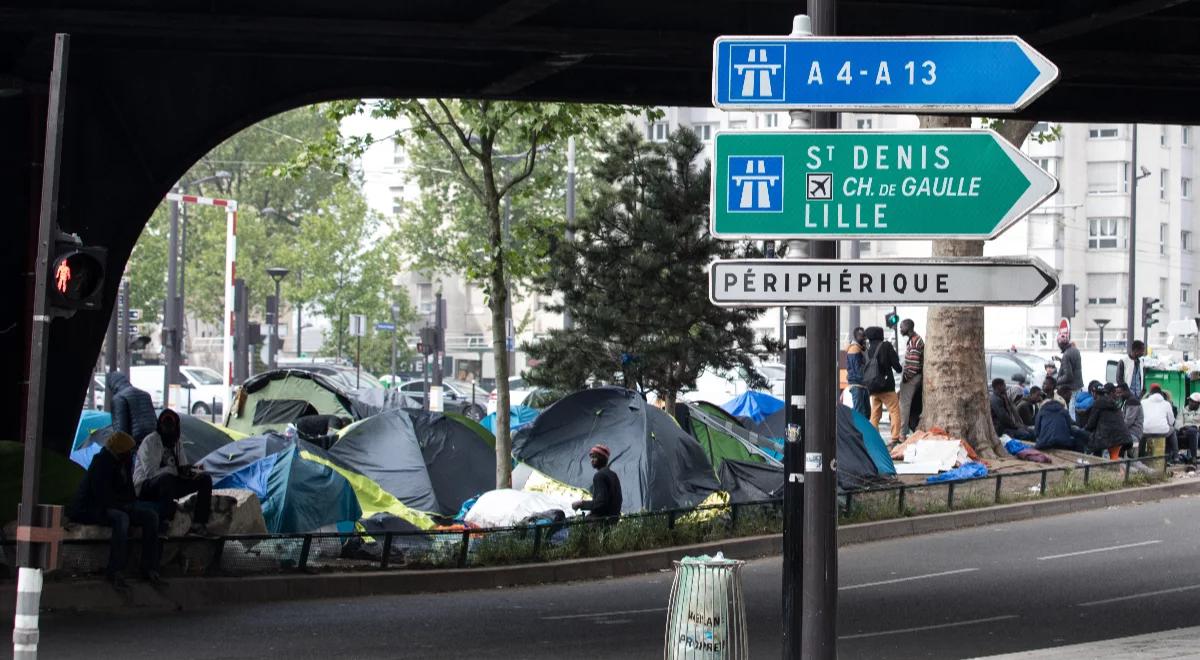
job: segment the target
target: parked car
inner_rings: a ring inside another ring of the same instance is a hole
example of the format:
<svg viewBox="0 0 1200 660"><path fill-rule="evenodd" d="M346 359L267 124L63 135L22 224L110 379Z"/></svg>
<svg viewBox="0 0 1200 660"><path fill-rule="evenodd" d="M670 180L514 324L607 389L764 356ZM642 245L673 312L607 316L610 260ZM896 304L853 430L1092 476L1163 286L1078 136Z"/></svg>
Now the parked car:
<svg viewBox="0 0 1200 660"><path fill-rule="evenodd" d="M522 377L517 376L509 378L510 406L524 405L525 400L535 388L527 384ZM489 395L486 408L487 414L492 414L496 412L497 408L497 393L494 389Z"/></svg>
<svg viewBox="0 0 1200 660"><path fill-rule="evenodd" d="M696 387L683 392L682 397L689 401L705 401L720 405L740 395L749 389L746 380L746 374L742 368L721 372L706 368L697 379ZM784 397L786 378L786 370L784 365L776 363L763 363L755 366L757 370L767 381L767 386L760 389L780 399Z"/></svg>
<svg viewBox="0 0 1200 660"><path fill-rule="evenodd" d="M180 397L184 404L175 406L194 415L220 414L227 397L221 375L213 369L199 366L183 365L180 370L184 385ZM130 382L136 387L149 393L156 409L163 406L163 388L165 373L165 365L143 365L130 368Z"/></svg>
<svg viewBox="0 0 1200 660"><path fill-rule="evenodd" d="M1045 369L1043 365L1034 366L1022 359L1021 354L1017 354L1010 351L986 351L985 356L988 385L996 378L1001 378L1010 384L1014 384L1013 376L1017 374L1024 374L1026 386L1040 386L1045 377Z"/></svg>
<svg viewBox="0 0 1200 660"><path fill-rule="evenodd" d="M476 421L482 420L486 414L489 392L476 385L474 399L471 398L472 390L472 383L450 379L443 379L443 408L448 411L461 413L467 417ZM421 380L414 380L400 384L400 392L417 401L423 403L425 382Z"/></svg>

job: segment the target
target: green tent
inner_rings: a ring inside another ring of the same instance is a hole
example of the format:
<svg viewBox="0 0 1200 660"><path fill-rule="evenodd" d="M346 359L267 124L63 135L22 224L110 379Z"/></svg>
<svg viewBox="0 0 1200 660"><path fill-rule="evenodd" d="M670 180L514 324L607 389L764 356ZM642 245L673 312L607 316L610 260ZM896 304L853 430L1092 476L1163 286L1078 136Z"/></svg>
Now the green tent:
<svg viewBox="0 0 1200 660"><path fill-rule="evenodd" d="M749 436L749 432L732 416L717 406L706 402L679 402L676 406L676 420L701 446L708 458L716 474L720 474L721 465L725 460L730 460L771 464L778 464L777 460L767 454L755 444Z"/></svg>
<svg viewBox="0 0 1200 660"><path fill-rule="evenodd" d="M74 495L85 473L84 469L66 457L52 451L42 451L42 459L39 494L40 501L45 504L67 505ZM24 444L10 441L0 441L0 526L17 518L17 506L20 500L23 475Z"/></svg>
<svg viewBox="0 0 1200 660"><path fill-rule="evenodd" d="M282 431L291 423L303 416L319 414L359 419L378 411L359 402L349 393L343 391L333 382L318 374L297 370L275 370L254 376L246 381L239 389L226 419L225 426L234 431L248 435L257 435L269 430Z"/></svg>

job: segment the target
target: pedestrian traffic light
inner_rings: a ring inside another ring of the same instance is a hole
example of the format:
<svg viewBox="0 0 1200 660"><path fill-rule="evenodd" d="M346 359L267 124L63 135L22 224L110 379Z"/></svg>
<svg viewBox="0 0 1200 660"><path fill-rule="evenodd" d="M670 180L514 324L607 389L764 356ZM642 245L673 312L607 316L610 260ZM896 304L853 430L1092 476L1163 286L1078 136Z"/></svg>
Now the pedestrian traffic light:
<svg viewBox="0 0 1200 660"><path fill-rule="evenodd" d="M84 246L77 235L60 233L55 243L54 252L49 264L48 291L49 308L54 316L69 318L78 310L96 310L102 307L102 293L107 249L100 247Z"/></svg>
<svg viewBox="0 0 1200 660"><path fill-rule="evenodd" d="M1077 312L1077 289L1075 284L1063 284L1060 289L1061 299L1061 316L1064 318L1074 318Z"/></svg>
<svg viewBox="0 0 1200 660"><path fill-rule="evenodd" d="M438 348L438 334L436 329L432 327L422 327L419 334L420 340L418 346L418 352L424 355L430 355L436 352Z"/></svg>
<svg viewBox="0 0 1200 660"><path fill-rule="evenodd" d="M1159 305L1160 299L1151 297L1144 297L1142 300L1142 326L1148 328L1159 322L1156 316L1160 311Z"/></svg>
<svg viewBox="0 0 1200 660"><path fill-rule="evenodd" d="M886 325L889 329L894 328L899 324L900 318L897 311L894 310L885 316Z"/></svg>

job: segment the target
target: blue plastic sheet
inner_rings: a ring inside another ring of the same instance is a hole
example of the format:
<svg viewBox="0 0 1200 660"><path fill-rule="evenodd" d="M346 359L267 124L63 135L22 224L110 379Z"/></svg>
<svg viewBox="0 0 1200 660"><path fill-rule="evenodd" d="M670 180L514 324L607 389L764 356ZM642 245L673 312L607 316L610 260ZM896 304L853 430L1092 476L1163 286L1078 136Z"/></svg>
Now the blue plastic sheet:
<svg viewBox="0 0 1200 660"><path fill-rule="evenodd" d="M925 483L935 483L977 478L982 477L987 475L987 468L984 464L977 462L968 462L958 467L927 478Z"/></svg>
<svg viewBox="0 0 1200 660"><path fill-rule="evenodd" d="M1015 456L1022 451L1033 448L1032 444L1023 442L1019 440L1011 439L1005 443L1005 449L1011 454Z"/></svg>
<svg viewBox="0 0 1200 660"><path fill-rule="evenodd" d="M756 391L748 391L724 404L720 407L735 417L747 417L760 425L767 418L784 407L783 401L769 394Z"/></svg>

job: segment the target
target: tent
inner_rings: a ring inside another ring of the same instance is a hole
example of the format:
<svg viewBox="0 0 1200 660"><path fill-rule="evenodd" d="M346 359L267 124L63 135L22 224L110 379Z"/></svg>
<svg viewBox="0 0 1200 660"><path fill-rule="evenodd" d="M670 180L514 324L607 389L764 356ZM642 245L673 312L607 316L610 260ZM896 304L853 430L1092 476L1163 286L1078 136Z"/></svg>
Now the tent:
<svg viewBox="0 0 1200 660"><path fill-rule="evenodd" d="M784 476L783 466L735 460L727 460L720 466L720 482L722 490L728 492L732 503L754 502L781 498L783 494Z"/></svg>
<svg viewBox="0 0 1200 660"><path fill-rule="evenodd" d="M352 393L341 390L334 382L318 374L299 370L276 370L259 374L245 381L238 391L225 423L229 429L248 435L257 434L267 430L281 431L301 416L316 414L333 415L358 420L379 412L381 408Z"/></svg>
<svg viewBox="0 0 1200 660"><path fill-rule="evenodd" d="M721 406L727 412L735 418L750 419L755 425L760 424L768 417L784 408L784 402L768 393L756 391L747 391Z"/></svg>
<svg viewBox="0 0 1200 660"><path fill-rule="evenodd" d="M40 477L39 501L44 504L67 505L75 494L79 484L83 478L85 471L67 457L47 449L42 454ZM0 527L16 518L23 478L24 444L10 441L0 441Z"/></svg>
<svg viewBox="0 0 1200 660"><path fill-rule="evenodd" d="M536 409L531 407L518 404L510 407L510 428L514 433L534 421L540 412ZM494 434L495 428L496 413L491 413L484 418L480 423L485 429Z"/></svg>
<svg viewBox="0 0 1200 660"><path fill-rule="evenodd" d="M699 403L679 402L676 406L675 418L681 427L699 442L715 471L719 476L722 463L728 460L745 461L760 463L779 463L759 447L750 437L750 433L732 415L711 404L703 405Z"/></svg>
<svg viewBox="0 0 1200 660"><path fill-rule="evenodd" d="M411 416L428 474L443 515L455 516L465 501L495 487L495 438L477 423L461 415L448 413L411 412Z"/></svg>
<svg viewBox="0 0 1200 660"><path fill-rule="evenodd" d="M603 387L579 391L567 396L544 410L533 423L517 433L513 443L513 455L516 459L557 480L575 487L590 489L594 472L587 455L590 447L599 442L611 449L610 466L621 480L624 513L694 507L719 487L713 469L700 445L665 413L647 404L637 393L619 387Z"/></svg>
<svg viewBox="0 0 1200 660"><path fill-rule="evenodd" d="M848 415L852 420L854 427L862 437L863 445L880 475L891 476L896 475L896 469L887 446L881 434L865 416L851 408L844 406L839 406L839 424L841 418Z"/></svg>
<svg viewBox="0 0 1200 660"><path fill-rule="evenodd" d="M313 445L274 434L268 434L232 443L244 452L227 445L206 457L203 462L207 468L214 466L214 488L242 488L252 490L262 503L264 520L270 533L298 533L312 531L324 526L356 521L361 517L362 511L350 483L333 469L319 462L307 459L304 454L315 453L319 455L321 450ZM223 471L220 477L215 476L217 471Z"/></svg>
<svg viewBox="0 0 1200 660"><path fill-rule="evenodd" d="M235 440L245 438L245 434L237 433L211 423L202 418L189 415L180 415L180 431L187 457L194 462L206 456L222 446Z"/></svg>

